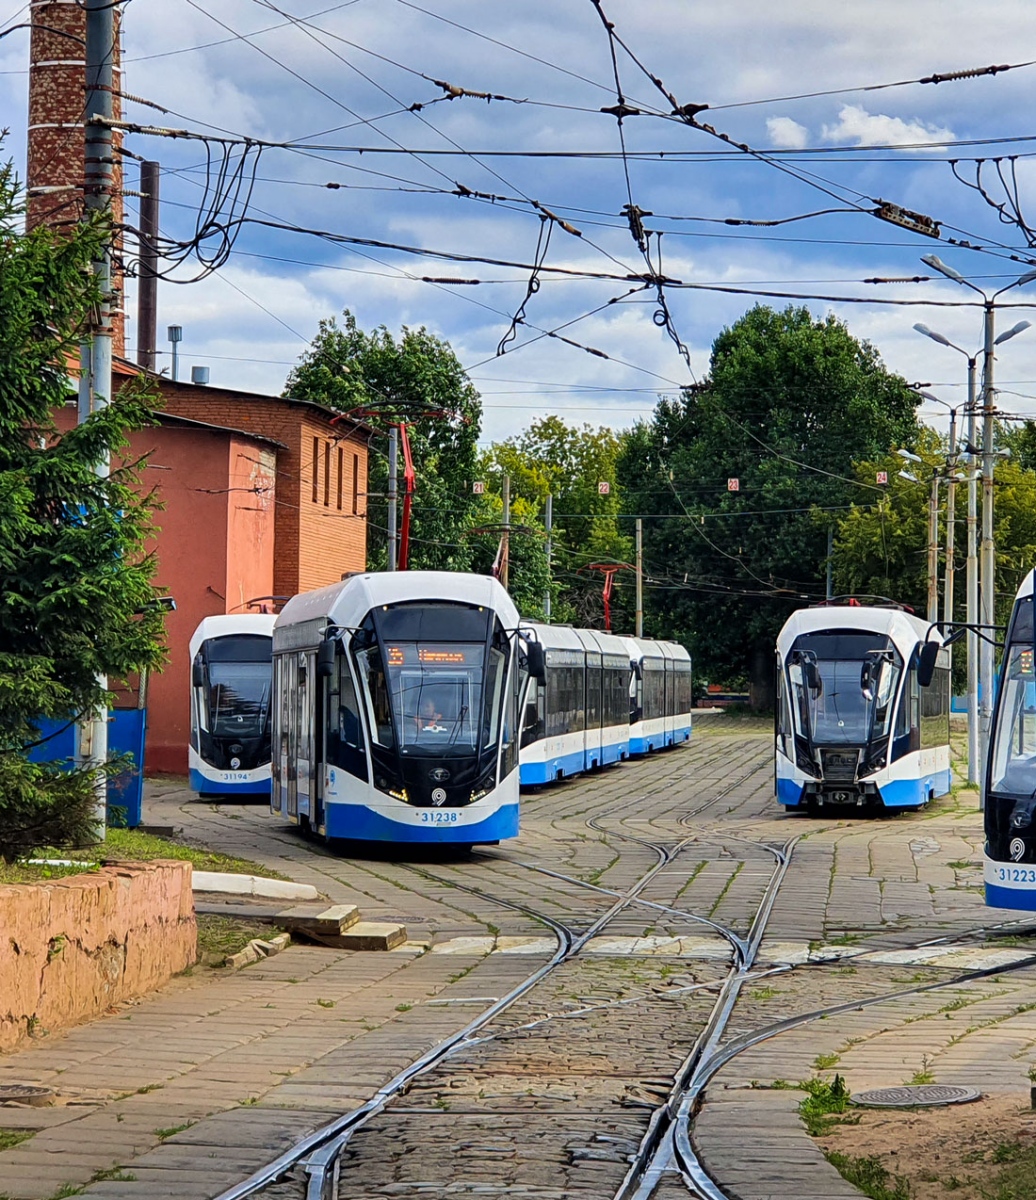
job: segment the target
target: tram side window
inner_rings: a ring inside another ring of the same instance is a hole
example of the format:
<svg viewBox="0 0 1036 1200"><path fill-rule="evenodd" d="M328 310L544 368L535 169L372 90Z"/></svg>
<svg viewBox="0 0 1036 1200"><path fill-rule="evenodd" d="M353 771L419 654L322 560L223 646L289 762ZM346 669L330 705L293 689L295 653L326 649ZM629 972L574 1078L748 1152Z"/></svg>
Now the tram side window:
<svg viewBox="0 0 1036 1200"><path fill-rule="evenodd" d="M545 688L538 680L531 680L528 689L522 725L521 742L522 748L544 737L544 724L543 720L544 712Z"/></svg>
<svg viewBox="0 0 1036 1200"><path fill-rule="evenodd" d="M665 716L665 674L664 669L653 669L644 663L643 677L642 719L646 720Z"/></svg>
<svg viewBox="0 0 1036 1200"><path fill-rule="evenodd" d="M622 726L628 725L630 704L629 697L629 668L625 666L614 666L604 668L604 709L602 722L605 727Z"/></svg>
<svg viewBox="0 0 1036 1200"><path fill-rule="evenodd" d="M1015 642L1009 646L1003 670L991 762L990 782L992 791L1032 797L1036 770L1036 675L1033 670L1033 650L1030 640L1028 644Z"/></svg>
<svg viewBox="0 0 1036 1200"><path fill-rule="evenodd" d="M356 656L362 679L366 686L372 740L377 744L387 748L393 748L395 743L389 689L380 648L376 645L359 652Z"/></svg>
<svg viewBox="0 0 1036 1200"><path fill-rule="evenodd" d="M557 736L563 734L582 731L584 727L583 695L584 671L580 666L559 665L548 668L547 679L547 736Z"/></svg>
<svg viewBox="0 0 1036 1200"><path fill-rule="evenodd" d="M602 671L601 666L587 666L586 673L586 725L588 729L598 728L602 725L601 716L602 686Z"/></svg>
<svg viewBox="0 0 1036 1200"><path fill-rule="evenodd" d="M674 715L683 715L691 712L692 702L692 673L690 663L678 660L675 665L674 683L675 687L675 702Z"/></svg>
<svg viewBox="0 0 1036 1200"><path fill-rule="evenodd" d="M930 686L920 690L921 721L921 748L928 748L947 744L949 740L950 680L950 671L943 668L936 668Z"/></svg>
<svg viewBox="0 0 1036 1200"><path fill-rule="evenodd" d="M336 670L329 682L328 701L327 760L330 765L335 766L364 781L368 779L364 735L358 700L346 655L339 650L336 659Z"/></svg>

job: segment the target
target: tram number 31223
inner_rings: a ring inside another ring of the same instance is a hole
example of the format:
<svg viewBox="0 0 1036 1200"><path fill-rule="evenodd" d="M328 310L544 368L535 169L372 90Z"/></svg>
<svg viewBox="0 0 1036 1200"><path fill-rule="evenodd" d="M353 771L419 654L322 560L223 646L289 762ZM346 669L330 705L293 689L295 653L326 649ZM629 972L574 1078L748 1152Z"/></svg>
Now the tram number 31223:
<svg viewBox="0 0 1036 1200"><path fill-rule="evenodd" d="M993 870L993 874L999 882L1007 882L1036 883L1036 868L1030 867L1013 867L996 865Z"/></svg>

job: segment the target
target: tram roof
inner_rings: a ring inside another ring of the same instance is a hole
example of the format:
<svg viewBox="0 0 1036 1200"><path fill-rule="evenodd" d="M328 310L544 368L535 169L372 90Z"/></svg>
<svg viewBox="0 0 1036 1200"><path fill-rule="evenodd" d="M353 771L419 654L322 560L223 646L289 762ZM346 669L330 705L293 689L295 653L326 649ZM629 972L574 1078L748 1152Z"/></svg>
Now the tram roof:
<svg viewBox="0 0 1036 1200"><path fill-rule="evenodd" d="M223 615L214 615L203 618L197 627L189 643L189 652L192 658L198 652L203 642L216 638L244 634L256 636L272 636L276 615L264 613L232 613Z"/></svg>
<svg viewBox="0 0 1036 1200"><path fill-rule="evenodd" d="M324 622L350 628L360 625L370 610L382 606L419 601L465 603L489 608L497 614L506 629L515 629L519 623L519 614L510 596L494 577L458 572L421 571L358 573L329 586L300 594L289 600L276 619L276 630L311 622Z"/></svg>
<svg viewBox="0 0 1036 1200"><path fill-rule="evenodd" d="M883 634L891 638L895 645L912 650L918 640L941 640L937 630L931 628L930 622L898 608L861 605L843 606L828 606L820 605L793 613L778 635L777 648L780 653L785 654L799 635L830 630L856 630Z"/></svg>
<svg viewBox="0 0 1036 1200"><path fill-rule="evenodd" d="M1032 596L1034 593L1034 578L1036 578L1036 570L1028 570L1025 574L1018 589L1015 599L1018 600Z"/></svg>

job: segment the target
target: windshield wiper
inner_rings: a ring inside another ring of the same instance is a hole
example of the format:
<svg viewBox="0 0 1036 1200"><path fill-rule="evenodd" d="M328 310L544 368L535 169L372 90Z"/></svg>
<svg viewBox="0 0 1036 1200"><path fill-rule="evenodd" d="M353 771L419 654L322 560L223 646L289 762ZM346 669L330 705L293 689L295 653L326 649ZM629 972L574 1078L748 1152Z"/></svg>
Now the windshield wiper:
<svg viewBox="0 0 1036 1200"><path fill-rule="evenodd" d="M468 705L464 703L461 707L456 718L447 744L451 746L455 743L461 724L468 712Z"/></svg>

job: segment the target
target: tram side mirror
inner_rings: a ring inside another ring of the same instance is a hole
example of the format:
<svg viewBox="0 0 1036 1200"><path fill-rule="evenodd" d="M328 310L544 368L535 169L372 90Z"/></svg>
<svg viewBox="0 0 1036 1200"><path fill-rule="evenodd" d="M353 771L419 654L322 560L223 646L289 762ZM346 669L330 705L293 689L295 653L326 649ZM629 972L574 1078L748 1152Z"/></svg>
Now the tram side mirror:
<svg viewBox="0 0 1036 1200"><path fill-rule="evenodd" d="M540 642L527 642L525 648L528 670L531 677L541 682L545 680L545 650Z"/></svg>
<svg viewBox="0 0 1036 1200"><path fill-rule="evenodd" d="M816 663L808 659L802 662L803 677L805 684L810 691L819 693L822 687L821 677Z"/></svg>
<svg viewBox="0 0 1036 1200"><path fill-rule="evenodd" d="M939 642L927 641L920 646L918 657L917 674L918 682L921 687L928 687L932 683L940 646Z"/></svg>
<svg viewBox="0 0 1036 1200"><path fill-rule="evenodd" d="M334 671L335 659L335 642L331 639L324 639L318 648L316 670L318 677L323 678L331 677Z"/></svg>
<svg viewBox="0 0 1036 1200"><path fill-rule="evenodd" d="M866 701L871 702L874 698L875 668L876 664L872 658L868 657L864 659L861 674L861 691L863 696Z"/></svg>
<svg viewBox="0 0 1036 1200"><path fill-rule="evenodd" d="M204 687L205 683L203 663L199 660L194 660L192 668L192 686L197 687Z"/></svg>

